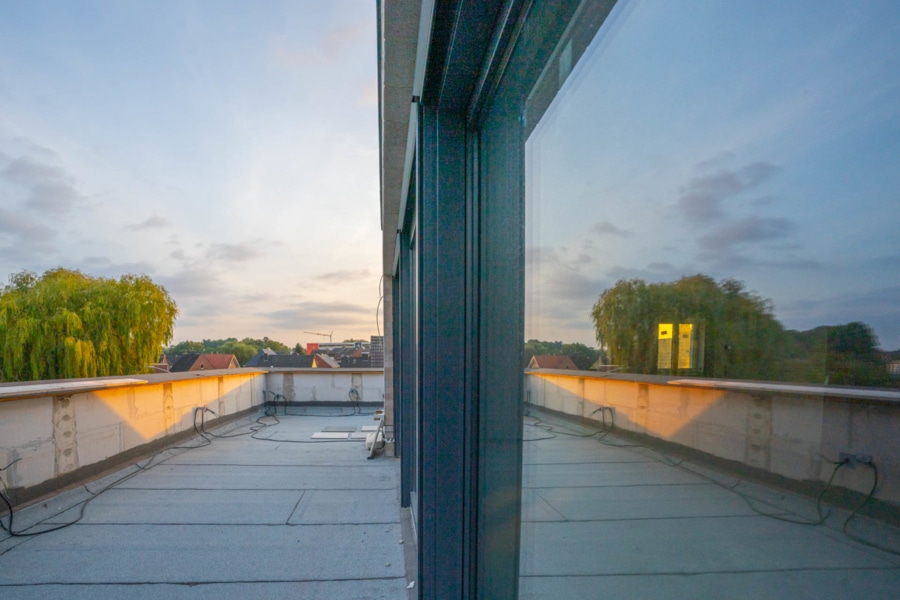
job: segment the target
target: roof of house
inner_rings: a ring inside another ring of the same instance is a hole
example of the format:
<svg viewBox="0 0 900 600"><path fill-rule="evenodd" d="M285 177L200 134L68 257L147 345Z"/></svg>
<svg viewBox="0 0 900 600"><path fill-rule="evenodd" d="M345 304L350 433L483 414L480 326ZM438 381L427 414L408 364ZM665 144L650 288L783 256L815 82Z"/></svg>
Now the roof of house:
<svg viewBox="0 0 900 600"><path fill-rule="evenodd" d="M311 368L313 365L314 355L281 354L267 353L261 351L244 365L265 368Z"/></svg>
<svg viewBox="0 0 900 600"><path fill-rule="evenodd" d="M233 362L237 364L237 357L233 354L205 354L204 357L208 359L215 369L222 369L231 368Z"/></svg>
<svg viewBox="0 0 900 600"><path fill-rule="evenodd" d="M185 372L189 371L199 357L201 353L186 353L169 359L171 362L171 367L168 372Z"/></svg>
<svg viewBox="0 0 900 600"><path fill-rule="evenodd" d="M560 369L567 370L577 370L577 366L573 362L570 357L563 355L534 355L529 363L528 368Z"/></svg>
<svg viewBox="0 0 900 600"><path fill-rule="evenodd" d="M336 360L330 356L323 354L314 355L315 361L313 364L314 367L323 368L339 368L340 364Z"/></svg>

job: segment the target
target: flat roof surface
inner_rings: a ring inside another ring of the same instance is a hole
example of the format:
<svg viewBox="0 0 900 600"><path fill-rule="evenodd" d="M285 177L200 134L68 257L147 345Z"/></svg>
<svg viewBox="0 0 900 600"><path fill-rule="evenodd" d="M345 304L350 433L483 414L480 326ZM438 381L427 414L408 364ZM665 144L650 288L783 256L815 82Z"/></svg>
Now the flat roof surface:
<svg viewBox="0 0 900 600"><path fill-rule="evenodd" d="M250 435L214 439L207 446L197 437L127 468L15 512L15 530L51 528L81 519L65 529L29 538L0 537L0 596L20 599L79 598L154 599L408 598L398 493L399 460L382 457L370 460L361 439L312 441L315 432L361 433L373 417L279 417L280 422ZM520 598L631 598L654 599L737 598L894 598L900 579L900 556L859 543L840 531L849 511L829 507L824 525L793 524L779 519L816 520L813 500L718 472L609 435L602 438L570 422L532 410L525 427ZM900 551L900 531L857 515L848 530L855 535ZM221 436L247 432L254 420L243 420L214 431ZM341 409L289 408L289 412L336 412Z"/></svg>
<svg viewBox="0 0 900 600"><path fill-rule="evenodd" d="M524 456L520 598L637 598L646 599L748 598L784 599L809 598L895 598L900 580L900 556L855 541L841 531L850 512L831 507L824 525L809 525L785 521L818 521L815 501L730 476L612 435L599 439L597 432L533 409L526 418ZM847 527L851 534L900 552L900 532L883 523L856 515Z"/></svg>
<svg viewBox="0 0 900 600"><path fill-rule="evenodd" d="M399 460L381 456L368 461L364 440L314 441L310 436L329 427L360 428L373 424L373 416L278 416L278 422L251 435L214 439L204 446L198 436L115 473L14 512L14 530L31 532L73 522L68 528L32 537L14 537L0 531L0 596L19 599L80 598L150 599L175 598L308 599L365 598L407 598L399 500ZM219 435L234 435L249 431L255 417L212 430ZM287 409L292 413L341 414L341 409Z"/></svg>

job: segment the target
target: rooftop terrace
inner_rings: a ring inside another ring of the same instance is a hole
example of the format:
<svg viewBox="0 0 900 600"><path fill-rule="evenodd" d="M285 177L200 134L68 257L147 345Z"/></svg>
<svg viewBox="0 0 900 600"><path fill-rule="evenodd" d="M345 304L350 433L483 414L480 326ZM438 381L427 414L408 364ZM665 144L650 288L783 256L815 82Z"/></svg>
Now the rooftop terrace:
<svg viewBox="0 0 900 600"><path fill-rule="evenodd" d="M407 587L398 492L398 461L383 457L368 461L363 440L334 441L314 440L312 434L334 428L358 431L373 423L372 417L283 416L263 418L264 428L257 427L258 412L219 429L205 439L199 435L114 472L35 503L14 513L14 530L29 533L74 524L43 535L16 538L0 531L0 595L18 598L297 598L407 598ZM340 408L305 410L314 414L344 414Z"/></svg>
<svg viewBox="0 0 900 600"><path fill-rule="evenodd" d="M851 511L823 505L824 522L820 525L816 501L745 479L678 456L671 456L627 438L609 435L533 408L526 419L523 485L523 514L520 598L641 598L645 599L748 598L894 598L900 578L900 555L863 544L867 540L900 552L900 532L891 526L856 515L848 524L847 531L860 542L841 531Z"/></svg>
<svg viewBox="0 0 900 600"><path fill-rule="evenodd" d="M375 423L368 407L353 403L312 406L277 405L278 418L266 417L260 386L301 403L306 396L347 395L342 379L317 373L269 373L237 370L194 377L153 376L138 384L84 381L61 387L43 383L44 393L71 393L46 399L6 385L6 395L22 398L0 402L0 451L17 462L0 474L22 493L12 523L14 531L28 534L63 527L38 536L12 537L0 531L0 589L6 598L416 598L416 547L407 510L400 508L399 461L386 455L369 460L360 434ZM583 373L529 375L532 404L525 419L520 598L751 598L826 598L892 597L900 578L900 531L886 522L853 512L862 495L841 503L827 493L819 507L814 496L796 494L731 468L738 464L689 448L677 427L670 436L652 426L668 404L664 386L650 386L646 417L642 422L624 390L604 392L607 403L615 400L622 427L612 431L581 416L592 412L594 390ZM63 490L38 498L22 492L41 484L29 471L45 472L48 459L60 478L86 474ZM233 416L193 431L190 418L206 405ZM862 467L848 480L844 468L834 483L858 488L871 473ZM712 427L721 410L687 411L699 426ZM137 436L157 440L134 456L122 440ZM880 491L891 490L891 456L875 453L888 467ZM358 379L363 399L379 395L377 384ZM743 400L734 394L715 400L733 411ZM65 442L67 414L75 424L77 443ZM52 415L52 434L41 433L40 415ZM119 439L117 467L107 466L114 444ZM90 455L105 469L85 472ZM597 386L638 385L604 379ZM165 418L148 417L156 404ZM15 442L19 433L32 432L28 440ZM775 397L772 410L777 417L781 401ZM794 409L791 423L804 422Z"/></svg>

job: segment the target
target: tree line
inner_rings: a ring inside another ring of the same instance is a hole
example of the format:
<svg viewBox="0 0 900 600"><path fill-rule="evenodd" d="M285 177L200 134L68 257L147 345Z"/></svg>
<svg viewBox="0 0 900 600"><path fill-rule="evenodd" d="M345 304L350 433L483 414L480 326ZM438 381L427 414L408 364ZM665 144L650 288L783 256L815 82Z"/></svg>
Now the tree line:
<svg viewBox="0 0 900 600"><path fill-rule="evenodd" d="M620 280L601 294L591 312L598 343L608 351L611 363L626 371L638 373L687 374L708 377L822 383L861 386L889 386L898 384L890 376L871 327L861 322L819 327L808 331L786 330L775 317L772 302L746 290L742 282L732 279L717 282L706 275L698 274L670 282L649 284L639 279Z"/></svg>
<svg viewBox="0 0 900 600"><path fill-rule="evenodd" d="M580 343L564 343L560 341L544 341L533 339L525 341L523 359L523 369L527 366L533 356L550 355L561 355L569 357L579 370L588 370L599 361L605 362L606 354L603 350L592 348Z"/></svg>
<svg viewBox="0 0 900 600"><path fill-rule="evenodd" d="M0 286L0 379L7 381L23 381L62 378L96 377L143 373L157 360L160 348L171 339L178 308L165 289L144 275L125 275L117 279L90 276L75 270L55 268L39 276L27 270L10 276L8 285Z"/></svg>
<svg viewBox="0 0 900 600"><path fill-rule="evenodd" d="M301 346L299 342L292 348L278 341L265 337L258 339L247 337L240 340L233 337L222 339L204 339L200 342L194 341L184 341L163 350L166 355L173 356L190 353L234 354L242 366L260 351L267 348L278 353L306 354L305 348Z"/></svg>

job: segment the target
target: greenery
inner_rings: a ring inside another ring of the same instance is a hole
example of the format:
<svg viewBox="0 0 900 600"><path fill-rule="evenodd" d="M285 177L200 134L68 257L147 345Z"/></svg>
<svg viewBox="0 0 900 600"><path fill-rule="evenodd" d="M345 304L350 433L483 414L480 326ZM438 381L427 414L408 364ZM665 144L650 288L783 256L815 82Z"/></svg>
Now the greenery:
<svg viewBox="0 0 900 600"><path fill-rule="evenodd" d="M523 368L527 366L533 356L550 355L562 355L569 356L579 370L588 370L599 360L606 361L606 354L603 350L592 348L580 343L564 343L560 341L549 342L532 339L526 342L524 348L524 361Z"/></svg>
<svg viewBox="0 0 900 600"><path fill-rule="evenodd" d="M234 337L217 340L205 339L201 342L191 341L184 341L163 350L170 357L188 353L234 354L242 366L261 350L268 348L279 353L293 353L305 354L305 350L301 347L298 353L299 342L293 349L280 342L265 337L261 339L245 338L240 340Z"/></svg>
<svg viewBox="0 0 900 600"><path fill-rule="evenodd" d="M164 288L155 284L148 276L125 275L118 279L93 277L74 270L58 268L46 272L41 276L25 271L10 276L9 284L0 288L0 376L3 380L15 381L119 375L149 372L149 364L156 362L160 348L171 339L178 308Z"/></svg>
<svg viewBox="0 0 900 600"><path fill-rule="evenodd" d="M698 374L714 377L753 378L760 373L771 373L779 358L775 350L784 330L773 316L771 303L745 290L741 282L729 279L718 284L708 276L696 275L668 283L647 284L639 279L621 280L601 294L592 312L598 342L609 351L611 361L625 370L641 373L657 373L657 336L659 323L689 323L694 326L697 337L702 340L691 370Z"/></svg>
<svg viewBox="0 0 900 600"><path fill-rule="evenodd" d="M625 371L639 373L677 373L720 378L755 379L857 385L897 385L889 377L875 337L868 325L858 322L843 325L825 326L802 332L786 330L774 317L772 303L746 290L742 282L730 278L717 283L710 277L699 274L671 282L648 284L639 279L621 280L601 294L591 313L598 342L608 351L611 362ZM677 370L677 361L671 360L669 368L660 368L659 324L690 324L693 328L691 367Z"/></svg>

